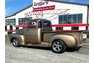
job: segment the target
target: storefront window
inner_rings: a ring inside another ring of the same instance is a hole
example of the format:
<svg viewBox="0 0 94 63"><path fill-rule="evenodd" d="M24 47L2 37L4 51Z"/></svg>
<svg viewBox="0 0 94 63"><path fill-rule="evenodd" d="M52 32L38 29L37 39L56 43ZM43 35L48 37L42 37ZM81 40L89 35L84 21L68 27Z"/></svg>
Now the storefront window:
<svg viewBox="0 0 94 63"><path fill-rule="evenodd" d="M19 18L19 25L26 25L31 22L31 19L29 18Z"/></svg>
<svg viewBox="0 0 94 63"><path fill-rule="evenodd" d="M59 24L64 24L62 23L67 24L73 24L78 23L82 23L82 14L70 14L68 15L60 15L59 18Z"/></svg>
<svg viewBox="0 0 94 63"><path fill-rule="evenodd" d="M15 25L16 23L15 24L15 19L6 19L6 25Z"/></svg>

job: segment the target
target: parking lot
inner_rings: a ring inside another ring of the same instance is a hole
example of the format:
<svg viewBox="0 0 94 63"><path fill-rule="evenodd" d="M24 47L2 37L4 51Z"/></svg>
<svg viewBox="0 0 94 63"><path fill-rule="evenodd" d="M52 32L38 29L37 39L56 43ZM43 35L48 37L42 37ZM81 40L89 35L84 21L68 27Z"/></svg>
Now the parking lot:
<svg viewBox="0 0 94 63"><path fill-rule="evenodd" d="M51 48L46 48L40 47L42 48L36 47L21 47L17 48L13 47L11 43L10 43L8 38L6 37L5 43L6 41L5 47L6 45L5 52L5 56L6 60L5 58L5 63L89 63L89 47L88 46L84 46L78 51L71 51L69 52L70 51L63 52L65 53L59 54L54 53L49 49Z"/></svg>

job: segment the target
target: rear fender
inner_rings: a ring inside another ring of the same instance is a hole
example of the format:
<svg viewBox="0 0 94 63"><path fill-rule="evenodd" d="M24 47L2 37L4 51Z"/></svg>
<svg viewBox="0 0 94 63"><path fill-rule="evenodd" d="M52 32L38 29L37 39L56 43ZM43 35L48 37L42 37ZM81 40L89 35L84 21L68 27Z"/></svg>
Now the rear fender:
<svg viewBox="0 0 94 63"><path fill-rule="evenodd" d="M61 40L65 42L63 43L65 43L67 47L75 47L77 44L76 38L71 35L67 35L57 34L58 35L54 35L51 37L49 46L51 46L52 42L55 40Z"/></svg>

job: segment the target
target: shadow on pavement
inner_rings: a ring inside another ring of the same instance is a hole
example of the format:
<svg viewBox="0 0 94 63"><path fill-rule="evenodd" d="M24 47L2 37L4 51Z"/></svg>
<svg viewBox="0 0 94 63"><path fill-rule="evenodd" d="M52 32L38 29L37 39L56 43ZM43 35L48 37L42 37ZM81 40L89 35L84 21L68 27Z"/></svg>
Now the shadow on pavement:
<svg viewBox="0 0 94 63"><path fill-rule="evenodd" d="M80 47L71 48L67 48L66 51L69 52L79 51L82 47L83 46L78 46Z"/></svg>
<svg viewBox="0 0 94 63"><path fill-rule="evenodd" d="M26 48L27 48L40 49L45 50L49 50L50 52L51 48L49 47L42 47L30 46L22 46ZM72 52L79 51L82 46L74 48L67 48L66 51L68 52Z"/></svg>
<svg viewBox="0 0 94 63"><path fill-rule="evenodd" d="M28 48L39 49L47 50L51 50L51 48L49 47L40 47L36 46L38 47L34 46L24 46L22 47Z"/></svg>

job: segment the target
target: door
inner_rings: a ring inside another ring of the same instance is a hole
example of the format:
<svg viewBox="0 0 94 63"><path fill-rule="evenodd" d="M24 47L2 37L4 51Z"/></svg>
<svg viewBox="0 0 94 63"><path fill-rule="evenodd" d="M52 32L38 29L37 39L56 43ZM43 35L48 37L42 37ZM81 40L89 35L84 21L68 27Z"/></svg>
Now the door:
<svg viewBox="0 0 94 63"><path fill-rule="evenodd" d="M29 43L32 43L39 44L41 41L40 37L41 39L40 34L40 29L36 28L29 28L31 29L26 29L25 34L25 41Z"/></svg>

